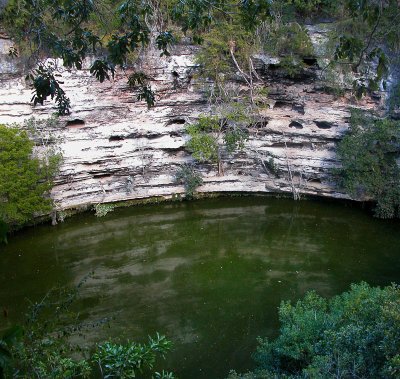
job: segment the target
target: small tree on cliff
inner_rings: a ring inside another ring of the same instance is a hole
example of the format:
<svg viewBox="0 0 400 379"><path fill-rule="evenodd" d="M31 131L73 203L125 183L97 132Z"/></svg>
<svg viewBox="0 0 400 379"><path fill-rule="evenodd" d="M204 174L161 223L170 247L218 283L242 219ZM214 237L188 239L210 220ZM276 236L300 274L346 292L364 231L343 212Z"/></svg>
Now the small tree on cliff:
<svg viewBox="0 0 400 379"><path fill-rule="evenodd" d="M196 160L200 162L208 162L217 164L218 170L218 175L224 175L223 162L224 154L231 154L244 148L244 144L248 137L248 133L245 125L250 122L250 118L245 112L245 108L238 105L221 107L214 112L215 116L200 116L197 122L187 127L186 130L190 138L186 144L186 146Z"/></svg>

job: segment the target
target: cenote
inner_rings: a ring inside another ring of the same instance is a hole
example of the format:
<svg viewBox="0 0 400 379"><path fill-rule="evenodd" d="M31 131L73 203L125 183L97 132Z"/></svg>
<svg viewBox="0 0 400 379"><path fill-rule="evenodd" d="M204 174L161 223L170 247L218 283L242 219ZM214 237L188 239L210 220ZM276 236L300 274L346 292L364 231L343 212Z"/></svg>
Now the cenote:
<svg viewBox="0 0 400 379"><path fill-rule="evenodd" d="M224 198L119 209L103 218L97 218L92 214L78 215L55 227L43 225L25 230L12 237L9 244L0 248L0 306L8 310L8 318L2 318L2 327L20 321L30 301L37 301L51 288L59 284L73 285L94 269L94 275L82 289L79 304L82 319L91 320L113 316L110 328L95 329L87 338L93 341L116 338L141 341L158 331L173 341L175 347L162 367L174 370L179 378L225 378L231 368L242 372L252 367L251 353L255 350L257 336L275 336L278 331L277 307L282 300L296 300L311 288L324 296L331 296L348 289L350 284L364 280L373 285L384 285L400 281L400 225L398 221L377 220L361 209L337 203L310 201L299 202L261 197Z"/></svg>

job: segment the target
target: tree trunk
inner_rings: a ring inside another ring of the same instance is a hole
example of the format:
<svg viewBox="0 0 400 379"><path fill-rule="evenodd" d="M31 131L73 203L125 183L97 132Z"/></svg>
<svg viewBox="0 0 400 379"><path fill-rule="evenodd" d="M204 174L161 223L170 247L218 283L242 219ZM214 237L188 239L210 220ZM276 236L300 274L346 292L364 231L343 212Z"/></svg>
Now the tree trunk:
<svg viewBox="0 0 400 379"><path fill-rule="evenodd" d="M218 176L224 176L223 164L221 159L219 157L218 159Z"/></svg>
<svg viewBox="0 0 400 379"><path fill-rule="evenodd" d="M222 160L221 155L220 147L218 144L217 151L217 158L218 172L218 176L224 176L224 173ZM220 126L222 131L222 123ZM217 138L217 142L219 139L219 135Z"/></svg>

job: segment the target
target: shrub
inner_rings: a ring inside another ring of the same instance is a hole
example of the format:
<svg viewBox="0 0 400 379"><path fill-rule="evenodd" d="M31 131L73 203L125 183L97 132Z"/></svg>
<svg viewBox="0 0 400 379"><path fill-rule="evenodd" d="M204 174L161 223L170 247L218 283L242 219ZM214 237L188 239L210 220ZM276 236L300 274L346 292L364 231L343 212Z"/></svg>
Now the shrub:
<svg viewBox="0 0 400 379"><path fill-rule="evenodd" d="M400 156L400 122L388 119L379 119L360 111L352 110L350 129L338 146L338 153L343 168L339 170L340 180L345 189L354 197L367 197L373 199L376 203L375 213L377 217L385 218L400 217L400 170L397 160Z"/></svg>
<svg viewBox="0 0 400 379"><path fill-rule="evenodd" d="M324 0L286 0L287 5L293 5L295 12L301 17L315 17L322 16L334 17L341 3L340 1Z"/></svg>
<svg viewBox="0 0 400 379"><path fill-rule="evenodd" d="M389 110L390 112L397 111L400 109L400 81L397 81L393 86L391 89L390 94L390 96L388 100Z"/></svg>
<svg viewBox="0 0 400 379"><path fill-rule="evenodd" d="M284 24L272 23L265 40L265 49L274 55L283 56L292 55L298 57L306 57L314 55L313 46L305 28L295 22L293 23Z"/></svg>
<svg viewBox="0 0 400 379"><path fill-rule="evenodd" d="M172 343L162 336L157 333L155 338L149 337L149 344L142 344L131 342L124 345L107 342L98 345L95 353L92 358L93 362L98 364L101 368L102 373L105 378L114 377L125 379L136 378L138 373L142 372L144 368L152 369L155 363L157 356L165 357L165 354L171 349Z"/></svg>
<svg viewBox="0 0 400 379"><path fill-rule="evenodd" d="M202 76L209 78L217 82L222 81L225 75L231 75L237 71L231 56L230 51L231 45L234 44L234 52L239 66L247 68L251 54L257 51L255 44L255 37L252 33L245 29L240 20L233 20L232 22L228 22L216 26L203 36L204 40L202 48L196 55L196 62L201 65L201 72Z"/></svg>
<svg viewBox="0 0 400 379"><path fill-rule="evenodd" d="M264 165L268 168L269 171L277 177L279 177L279 167L277 163L276 163L272 157L271 156L268 160L264 161L263 160Z"/></svg>
<svg viewBox="0 0 400 379"><path fill-rule="evenodd" d="M14 127L8 127L0 124L0 219L12 228L25 224L32 219L35 215L47 212L52 209L52 202L48 195L52 185L52 180L59 167L60 159L60 155L54 154L42 159L33 155L33 148L34 144L28 137L26 132Z"/></svg>
<svg viewBox="0 0 400 379"><path fill-rule="evenodd" d="M214 110L215 115L209 116L201 115L196 123L188 126L186 130L190 138L187 142L186 146L196 160L200 162L207 162L216 163L218 167L218 174L223 176L223 153L230 154L243 149L245 141L248 139L248 132L246 126L250 121L250 116L246 113L246 109L238 104L223 104Z"/></svg>
<svg viewBox="0 0 400 379"><path fill-rule="evenodd" d="M103 217L114 210L115 206L116 205L106 203L104 204L99 203L94 206L95 214L96 217Z"/></svg>
<svg viewBox="0 0 400 379"><path fill-rule="evenodd" d="M312 291L294 305L289 302L282 302L279 308L279 314L281 325L280 334L275 340L259 339L259 347L254 355L259 369L243 376L231 372L230 379L273 378L397 378L400 372L399 356L400 346L400 286L394 285L385 288L371 287L365 283L352 285L350 290L329 300L323 298Z"/></svg>
<svg viewBox="0 0 400 379"><path fill-rule="evenodd" d="M195 171L193 165L183 164L179 169L175 177L177 182L184 184L186 197L189 199L193 198L195 192L197 188L203 184L203 180L202 179L201 174Z"/></svg>
<svg viewBox="0 0 400 379"><path fill-rule="evenodd" d="M86 323L79 321L79 314L72 311L71 307L79 294L78 290L87 278L85 278L75 289L57 288L52 290L40 301L34 303L29 307L23 327L15 326L0 336L0 378L18 378L27 379L36 378L63 379L100 377L128 379L140 377L145 373L150 375L157 358L162 357L171 349L172 343L163 336L158 334L153 338L149 337L148 343L127 342L122 344L109 341L100 343L90 349L82 347L71 342L77 337L84 338L85 331L101 325L110 320L105 318L96 322ZM174 379L174 373L163 371L153 373L153 377L159 379Z"/></svg>

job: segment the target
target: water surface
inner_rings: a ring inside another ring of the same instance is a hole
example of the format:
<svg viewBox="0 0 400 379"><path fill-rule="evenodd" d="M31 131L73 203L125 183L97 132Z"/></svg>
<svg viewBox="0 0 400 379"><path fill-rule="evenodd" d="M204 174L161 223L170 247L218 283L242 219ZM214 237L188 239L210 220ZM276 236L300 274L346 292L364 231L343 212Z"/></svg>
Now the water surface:
<svg viewBox="0 0 400 379"><path fill-rule="evenodd" d="M252 367L250 354L255 348L257 335L275 336L278 330L277 307L282 300L296 300L311 288L325 296L331 296L349 288L350 283L364 280L373 285L384 285L400 281L400 222L375 220L368 213L360 209L336 203L316 202L295 202L288 200L255 197L251 198L228 198L137 207L117 210L101 219L91 214L79 215L55 227L40 226L23 231L10 239L9 245L0 247L0 308L8 308L8 319L0 318L0 328L20 320L28 305L27 299L38 300L51 288L58 284L74 285L91 270L96 272L82 290L79 306L85 320L96 320L105 316L116 316L110 328L96 329L88 338L95 341L110 337L120 337L140 341L157 331L167 335L176 345L164 366L175 370L180 379L225 378L230 368L242 371Z"/></svg>

